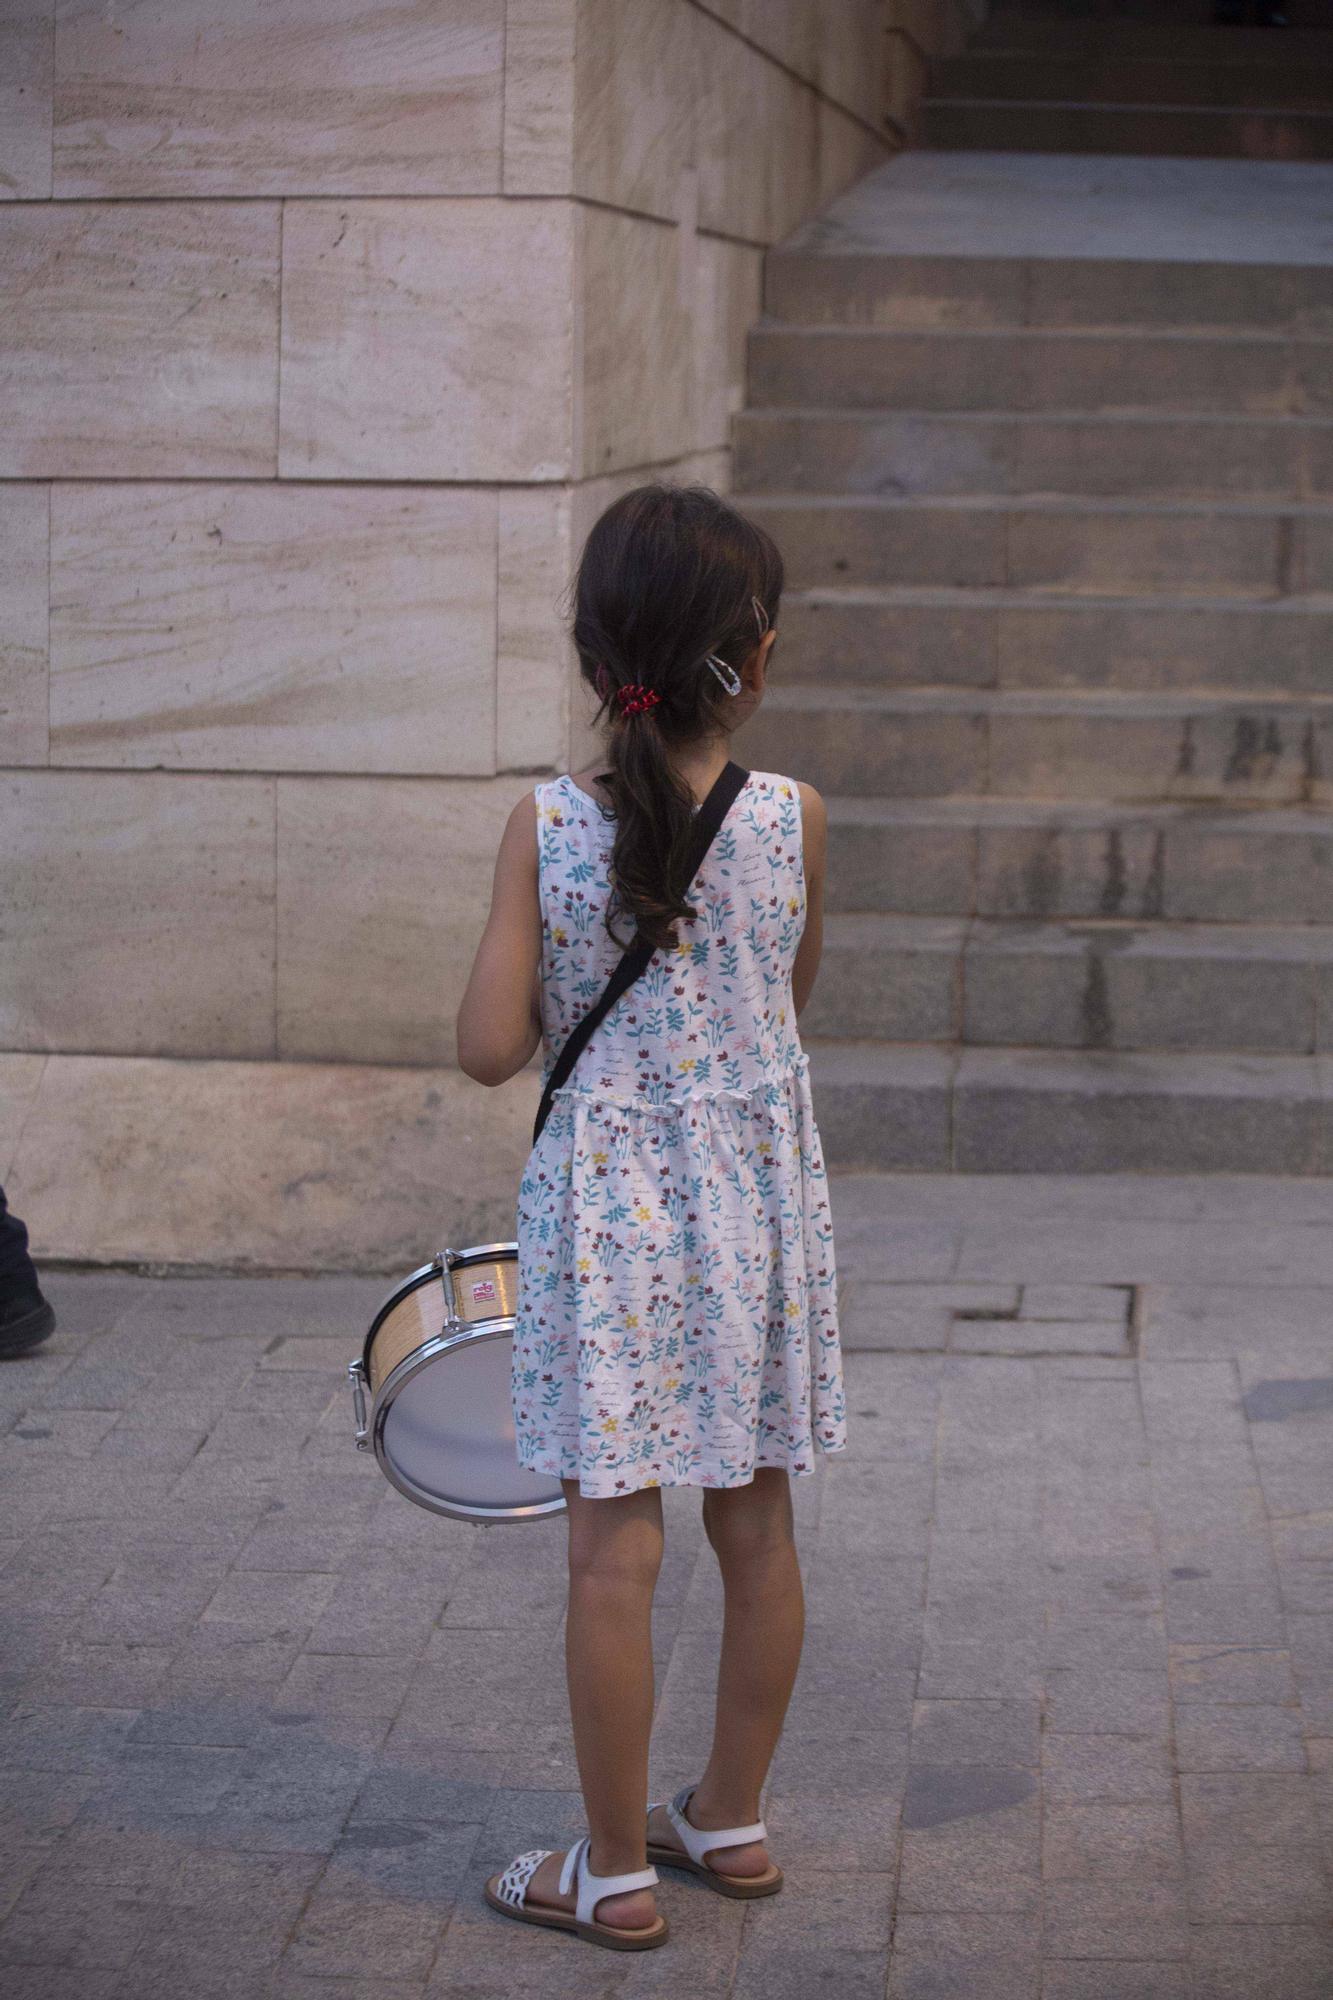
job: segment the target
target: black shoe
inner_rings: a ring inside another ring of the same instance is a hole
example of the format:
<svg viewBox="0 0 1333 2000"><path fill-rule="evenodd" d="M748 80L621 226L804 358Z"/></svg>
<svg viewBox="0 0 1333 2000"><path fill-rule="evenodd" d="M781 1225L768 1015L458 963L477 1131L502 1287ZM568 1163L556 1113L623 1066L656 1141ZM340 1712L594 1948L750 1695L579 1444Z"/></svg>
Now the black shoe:
<svg viewBox="0 0 1333 2000"><path fill-rule="evenodd" d="M50 1336L56 1325L54 1309L39 1290L25 1290L0 1298L0 1358L13 1358L28 1351Z"/></svg>

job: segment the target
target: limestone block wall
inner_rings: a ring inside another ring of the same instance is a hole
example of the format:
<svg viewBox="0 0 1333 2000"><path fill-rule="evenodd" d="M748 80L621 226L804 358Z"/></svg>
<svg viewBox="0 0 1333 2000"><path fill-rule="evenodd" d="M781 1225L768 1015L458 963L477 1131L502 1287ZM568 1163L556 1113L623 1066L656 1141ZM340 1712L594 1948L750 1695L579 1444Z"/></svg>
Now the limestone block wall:
<svg viewBox="0 0 1333 2000"><path fill-rule="evenodd" d="M618 488L649 475L727 480L729 420L740 398L745 330L758 313L762 252L903 141L929 53L958 44L973 0L227 0L12 0L0 13L0 1029L4 1051L449 1065L453 1014L486 903L498 830L516 795L587 747L562 627L562 595L585 525Z"/></svg>

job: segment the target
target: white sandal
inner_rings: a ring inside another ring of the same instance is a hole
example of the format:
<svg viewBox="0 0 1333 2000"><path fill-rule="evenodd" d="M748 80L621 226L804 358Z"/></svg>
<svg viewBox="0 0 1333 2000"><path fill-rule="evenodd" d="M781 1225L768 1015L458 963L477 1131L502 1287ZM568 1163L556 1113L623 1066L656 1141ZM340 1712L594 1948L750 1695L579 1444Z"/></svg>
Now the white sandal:
<svg viewBox="0 0 1333 2000"><path fill-rule="evenodd" d="M783 1886L783 1871L773 1862L766 1873L751 1877L729 1875L708 1864L703 1858L710 1851L768 1840L764 1820L722 1830L695 1828L685 1817L685 1808L695 1788L685 1784L670 1801L659 1801L649 1806L650 1814L659 1805L664 1806L668 1817L684 1845L685 1852L648 1838L647 1851L650 1862L688 1870L702 1877L722 1895L746 1899L776 1894Z"/></svg>
<svg viewBox="0 0 1333 2000"><path fill-rule="evenodd" d="M660 1881L654 1866L606 1877L593 1874L587 1865L590 1837L585 1834L568 1851L559 1877L559 1893L565 1895L577 1880L575 1911L527 1902L527 1890L538 1865L555 1850L532 1849L516 1857L503 1872L488 1879L484 1890L486 1902L509 1917L539 1925L576 1932L578 1936L610 1948L624 1950L648 1949L664 1943L669 1932L666 1918L659 1914L654 1925L630 1929L606 1924L593 1917L598 1902L606 1896L654 1886Z"/></svg>

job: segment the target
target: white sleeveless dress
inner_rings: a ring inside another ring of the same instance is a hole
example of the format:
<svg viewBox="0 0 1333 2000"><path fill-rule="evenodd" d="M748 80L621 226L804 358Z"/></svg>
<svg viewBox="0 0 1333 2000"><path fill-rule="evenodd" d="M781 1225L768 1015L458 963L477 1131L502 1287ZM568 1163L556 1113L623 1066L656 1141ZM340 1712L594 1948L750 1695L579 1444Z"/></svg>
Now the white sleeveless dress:
<svg viewBox="0 0 1333 2000"><path fill-rule="evenodd" d="M749 1483L758 1465L811 1474L816 1454L846 1448L846 1416L828 1183L789 983L805 917L801 805L795 782L778 774L750 772L687 895L699 915L679 923L677 949L659 953L596 1030L553 1106L523 1173L518 1204L519 1299L513 1347L512 1396L519 1464L578 1482L581 1494L599 1498L662 1485L728 1487ZM542 919L543 1084L570 1029L599 995L621 954L604 927L615 820L567 775L536 787Z"/></svg>

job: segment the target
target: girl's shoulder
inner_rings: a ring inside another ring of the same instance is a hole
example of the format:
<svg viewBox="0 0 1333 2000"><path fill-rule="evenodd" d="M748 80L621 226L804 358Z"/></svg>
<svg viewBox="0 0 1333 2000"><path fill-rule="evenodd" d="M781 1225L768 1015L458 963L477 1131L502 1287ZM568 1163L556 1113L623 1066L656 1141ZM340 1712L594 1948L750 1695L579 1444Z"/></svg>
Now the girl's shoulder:
<svg viewBox="0 0 1333 2000"><path fill-rule="evenodd" d="M562 833L567 841L588 833L602 840L613 819L608 809L583 789L573 774L564 773L557 777L539 783L529 795L534 804L539 832Z"/></svg>
<svg viewBox="0 0 1333 2000"><path fill-rule="evenodd" d="M529 795L533 800L539 816L554 810L566 808L582 803L591 804L592 800L585 798L569 773L563 773L555 777L538 782Z"/></svg>
<svg viewBox="0 0 1333 2000"><path fill-rule="evenodd" d="M808 782L776 772L751 772L751 780L759 786L759 799L763 801L765 823L777 831L782 840L792 842L808 875L822 872L827 836L827 809L821 794Z"/></svg>
<svg viewBox="0 0 1333 2000"><path fill-rule="evenodd" d="M820 801L818 793L806 782L782 773L765 771L750 771L749 783L764 795L781 803L790 802L794 805Z"/></svg>
<svg viewBox="0 0 1333 2000"><path fill-rule="evenodd" d="M604 826L614 818L609 802L597 797L595 788L600 789L596 769L575 774L567 772L537 784L526 797L535 808L537 819L557 826L576 825ZM746 793L794 810L822 803L817 792L806 782L775 771L747 769Z"/></svg>

